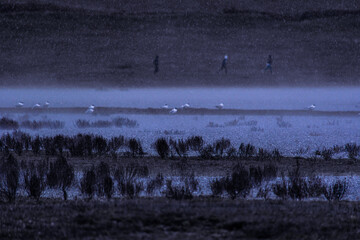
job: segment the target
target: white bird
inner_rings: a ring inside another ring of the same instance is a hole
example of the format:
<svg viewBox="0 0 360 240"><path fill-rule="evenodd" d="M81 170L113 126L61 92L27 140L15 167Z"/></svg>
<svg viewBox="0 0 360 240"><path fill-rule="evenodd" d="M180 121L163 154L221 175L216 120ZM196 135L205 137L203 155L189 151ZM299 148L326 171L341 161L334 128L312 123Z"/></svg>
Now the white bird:
<svg viewBox="0 0 360 240"><path fill-rule="evenodd" d="M312 111L315 110L316 106L317 105L313 104L309 106L308 109L308 110Z"/></svg>
<svg viewBox="0 0 360 240"><path fill-rule="evenodd" d="M190 105L187 103L183 105L182 104L181 108L186 109L186 108L190 108Z"/></svg>
<svg viewBox="0 0 360 240"><path fill-rule="evenodd" d="M175 108L174 108L168 113L173 114L177 113L178 110Z"/></svg>
<svg viewBox="0 0 360 240"><path fill-rule="evenodd" d="M48 108L50 104L47 100L43 106L43 108Z"/></svg>
<svg viewBox="0 0 360 240"><path fill-rule="evenodd" d="M21 102L18 102L15 106L18 108L22 108L24 105L24 103L20 101Z"/></svg>
<svg viewBox="0 0 360 240"><path fill-rule="evenodd" d="M168 104L163 105L161 108L164 109L168 109L169 108Z"/></svg>
<svg viewBox="0 0 360 240"><path fill-rule="evenodd" d="M224 108L224 104L223 103L221 103L215 106L217 107L215 108L219 109L223 109Z"/></svg>
<svg viewBox="0 0 360 240"><path fill-rule="evenodd" d="M36 104L31 108L34 109L38 109L42 106L38 103Z"/></svg>
<svg viewBox="0 0 360 240"><path fill-rule="evenodd" d="M86 111L85 112L86 114L90 114L94 113L95 109L95 106L94 105L90 105Z"/></svg>

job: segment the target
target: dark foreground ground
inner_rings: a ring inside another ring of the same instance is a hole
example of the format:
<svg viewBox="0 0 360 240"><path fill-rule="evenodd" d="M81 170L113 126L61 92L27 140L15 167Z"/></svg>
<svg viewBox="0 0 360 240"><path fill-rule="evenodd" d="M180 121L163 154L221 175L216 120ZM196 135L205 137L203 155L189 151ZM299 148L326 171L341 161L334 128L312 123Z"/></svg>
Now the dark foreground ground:
<svg viewBox="0 0 360 240"><path fill-rule="evenodd" d="M33 201L21 200L14 204L6 205L0 205L0 238L39 239L107 238L124 239L360 239L360 211L358 203L343 202L330 204L326 202L266 201L238 201L215 199L197 199L190 201L172 201L164 199L139 199L137 200L114 200L109 202L93 201L88 202L78 201L43 200L39 203Z"/></svg>
<svg viewBox="0 0 360 240"><path fill-rule="evenodd" d="M100 88L104 87L153 86L273 85L323 85L358 84L360 58L359 57L360 5L355 1L267 1L263 0L243 1L110 1L70 1L45 0L41 1L6 1L0 5L0 86L87 86ZM263 72L268 54L274 57L273 74ZM228 74L217 72L226 53L229 57L228 66ZM160 58L160 73L153 75L153 59L157 53ZM32 3L24 5L14 4L19 2Z"/></svg>

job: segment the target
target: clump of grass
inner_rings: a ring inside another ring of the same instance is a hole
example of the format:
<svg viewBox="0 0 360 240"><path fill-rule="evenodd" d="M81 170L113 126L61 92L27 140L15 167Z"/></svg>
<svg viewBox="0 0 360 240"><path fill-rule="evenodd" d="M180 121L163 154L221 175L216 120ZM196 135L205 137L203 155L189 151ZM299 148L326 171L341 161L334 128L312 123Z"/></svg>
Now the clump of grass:
<svg viewBox="0 0 360 240"><path fill-rule="evenodd" d="M116 127L130 127L130 128L138 126L138 124L136 120L132 120L127 118L119 117L110 121L106 120L98 120L93 122L86 120L84 120L80 119L75 122L75 125L79 128L106 128L115 126Z"/></svg>
<svg viewBox="0 0 360 240"><path fill-rule="evenodd" d="M18 163L17 159L10 154L7 159L7 160L2 163L0 170L0 201L10 202L14 202L16 198L16 193L19 186L20 167Z"/></svg>
<svg viewBox="0 0 360 240"><path fill-rule="evenodd" d="M34 120L32 121L29 120L21 122L20 126L23 128L27 128L29 129L36 130L44 128L55 129L60 129L64 128L65 124L64 122L56 120L56 121L47 120L45 121L38 121Z"/></svg>
<svg viewBox="0 0 360 240"><path fill-rule="evenodd" d="M19 123L17 121L4 117L3 116L0 120L0 129L7 129L5 130L14 129L18 129L19 127Z"/></svg>
<svg viewBox="0 0 360 240"><path fill-rule="evenodd" d="M346 193L348 188L348 184L346 180L340 181L342 180L337 180L336 182L327 187L324 187L323 189L323 193L325 197L328 201L338 201L342 200Z"/></svg>
<svg viewBox="0 0 360 240"><path fill-rule="evenodd" d="M193 197L192 191L190 190L190 186L173 186L172 184L172 180L167 180L166 183L166 187L165 196L170 199L179 200L192 199Z"/></svg>
<svg viewBox="0 0 360 240"><path fill-rule="evenodd" d="M119 117L114 119L113 118L112 123L115 125L113 126L120 127L134 127L138 126L138 124L136 120L132 120L127 118Z"/></svg>

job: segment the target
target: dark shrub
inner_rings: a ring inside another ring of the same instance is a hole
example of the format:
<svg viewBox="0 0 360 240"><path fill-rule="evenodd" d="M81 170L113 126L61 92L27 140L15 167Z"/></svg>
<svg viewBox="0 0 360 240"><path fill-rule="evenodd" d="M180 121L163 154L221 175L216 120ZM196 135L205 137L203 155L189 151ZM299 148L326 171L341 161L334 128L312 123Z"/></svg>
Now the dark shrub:
<svg viewBox="0 0 360 240"><path fill-rule="evenodd" d="M253 185L258 186L262 183L263 179L264 178L262 169L258 166L259 167L251 166L249 168L249 174L251 181Z"/></svg>
<svg viewBox="0 0 360 240"><path fill-rule="evenodd" d="M189 137L186 141L186 143L191 150L197 152L199 152L199 154L202 148L203 148L204 142L203 138L200 136L191 136L193 137Z"/></svg>
<svg viewBox="0 0 360 240"><path fill-rule="evenodd" d="M218 154L221 158L222 157L224 152L229 148L230 148L231 144L231 143L229 139L222 138L222 139L216 141L215 144L215 148L214 146L217 156Z"/></svg>
<svg viewBox="0 0 360 240"><path fill-rule="evenodd" d="M277 177L278 168L272 163L268 163L270 164L265 164L263 168L263 177L267 180L272 179Z"/></svg>
<svg viewBox="0 0 360 240"><path fill-rule="evenodd" d="M227 177L225 180L225 189L226 191L232 199L234 199L239 196L244 197L246 197L249 192L251 188L251 184L249 172L242 166L240 165L236 165L233 170L231 177Z"/></svg>
<svg viewBox="0 0 360 240"><path fill-rule="evenodd" d="M14 149L15 153L19 156L21 156L23 151L23 143L20 141L15 141Z"/></svg>
<svg viewBox="0 0 360 240"><path fill-rule="evenodd" d="M24 171L24 178L25 188L28 193L29 196L34 198L38 201L39 200L42 193L46 186L45 177L48 170L48 162L44 161L42 161L35 165L33 163L29 165L29 167L25 173Z"/></svg>
<svg viewBox="0 0 360 240"><path fill-rule="evenodd" d="M19 126L18 122L14 121L14 120L3 117L3 118L0 119L0 129L5 129L9 130L14 129L18 129L19 127Z"/></svg>
<svg viewBox="0 0 360 240"><path fill-rule="evenodd" d="M30 174L32 175L26 175L24 176L25 184L25 188L27 191L29 195L29 197L33 197L38 201L40 198L41 194L43 190L42 182L40 176L34 173Z"/></svg>
<svg viewBox="0 0 360 240"><path fill-rule="evenodd" d="M203 159L212 159L215 153L215 151L213 145L209 144L207 145L201 149L200 153L200 157Z"/></svg>
<svg viewBox="0 0 360 240"><path fill-rule="evenodd" d="M17 160L10 154L6 161L1 165L0 172L0 201L13 202L15 201L16 196L16 192L18 188L19 184L19 182L20 168Z"/></svg>
<svg viewBox="0 0 360 240"><path fill-rule="evenodd" d="M93 146L95 147L93 143L93 136L91 135L85 135L79 134L73 137L67 137L65 138L66 146L70 153L72 157L92 156L92 152ZM102 147L101 140L97 143L98 150L102 151Z"/></svg>
<svg viewBox="0 0 360 240"><path fill-rule="evenodd" d="M348 188L348 184L346 180L340 181L342 180L337 180L336 182L331 185L327 187L323 187L323 193L325 197L328 201L340 201L345 195Z"/></svg>
<svg viewBox="0 0 360 240"><path fill-rule="evenodd" d="M164 178L162 174L160 173L153 179L149 180L146 190L146 192L149 196L150 195L155 191L153 190L160 190L164 183Z"/></svg>
<svg viewBox="0 0 360 240"><path fill-rule="evenodd" d="M114 191L114 184L112 178L110 176L106 176L103 180L103 189L105 194L108 199L110 199L111 198Z"/></svg>
<svg viewBox="0 0 360 240"><path fill-rule="evenodd" d="M91 168L91 169L84 171L83 176L80 183L81 192L87 196L89 200L93 198L96 188L96 175L94 169L94 167Z"/></svg>
<svg viewBox="0 0 360 240"><path fill-rule="evenodd" d="M289 176L288 193L291 198L301 200L307 197L308 195L308 185L306 179L301 175L299 162L297 160L297 165L295 169L294 170L289 172Z"/></svg>
<svg viewBox="0 0 360 240"><path fill-rule="evenodd" d="M281 182L277 182L274 184L272 186L273 191L276 196L284 200L287 199L288 195L288 184L283 173L282 174L282 178Z"/></svg>
<svg viewBox="0 0 360 240"><path fill-rule="evenodd" d="M230 147L227 151L226 153L227 157L231 159L232 158L236 158L237 154L237 152L236 148L232 147Z"/></svg>
<svg viewBox="0 0 360 240"><path fill-rule="evenodd" d="M108 181L108 177L110 177L110 168L108 164L102 161L96 166L95 173L96 173L97 185L97 192L99 196L101 196L105 195L105 185L106 184L110 183L111 182L104 183L106 182L104 181ZM109 192L111 198L112 193ZM111 186L106 186L106 187L110 187Z"/></svg>
<svg viewBox="0 0 360 240"><path fill-rule="evenodd" d="M142 148L141 143L140 141L134 138L130 138L132 139L129 139L129 141L128 145L130 150L133 157L137 156L141 156L145 154L144 153Z"/></svg>
<svg viewBox="0 0 360 240"><path fill-rule="evenodd" d="M195 177L195 176L194 172L192 172L187 176L183 178L183 179L185 186L185 188L189 188L189 189L191 192L192 193L198 190L199 186L199 182Z"/></svg>
<svg viewBox="0 0 360 240"><path fill-rule="evenodd" d="M121 166L118 167L115 172L114 177L117 182L119 191L121 195L131 198L137 197L139 193L143 190L143 186L141 182L136 180L137 179L135 178L140 176L141 168L140 166L133 164L129 164L131 165L125 166L127 167Z"/></svg>
<svg viewBox="0 0 360 240"><path fill-rule="evenodd" d="M322 178L316 177L312 177L310 178L309 178L307 183L308 185L308 196L311 197L320 197L322 195L323 191L324 185L321 179Z"/></svg>
<svg viewBox="0 0 360 240"><path fill-rule="evenodd" d="M57 135L53 138L53 142L54 148L59 155L62 155L65 145L65 139L63 135Z"/></svg>
<svg viewBox="0 0 360 240"><path fill-rule="evenodd" d="M328 149L324 148L320 153L320 154L324 160L328 161L332 159L333 151L332 149Z"/></svg>
<svg viewBox="0 0 360 240"><path fill-rule="evenodd" d="M170 143L171 148L175 151L180 158L186 156L189 149L187 142L181 139L175 140L170 139L169 143Z"/></svg>
<svg viewBox="0 0 360 240"><path fill-rule="evenodd" d="M93 145L95 150L98 155L100 156L106 153L107 151L107 143L106 139L101 136L97 136L94 138Z"/></svg>
<svg viewBox="0 0 360 240"><path fill-rule="evenodd" d="M50 163L50 166L49 171L47 175L47 182L49 187L55 188L57 187L61 189L63 193L63 196L64 200L67 200L67 191L73 182L75 176L73 167L67 162L66 158L62 157L59 157L54 163Z"/></svg>
<svg viewBox="0 0 360 240"><path fill-rule="evenodd" d="M20 136L21 142L22 142L25 149L27 151L29 150L31 143L31 137L30 135L25 133L21 133L21 138Z"/></svg>
<svg viewBox="0 0 360 240"><path fill-rule="evenodd" d="M109 149L114 152L117 152L118 151L120 147L125 145L125 140L124 136L120 136L118 137L112 137L109 141L108 146L109 144Z"/></svg>
<svg viewBox="0 0 360 240"><path fill-rule="evenodd" d="M165 138L160 138L156 140L155 144L155 148L160 157L163 159L167 158L169 154L169 150L170 150L169 146Z"/></svg>
<svg viewBox="0 0 360 240"><path fill-rule="evenodd" d="M8 133L6 135L2 137L4 140L5 144L8 148L9 149L14 149L15 141L14 137L12 136Z"/></svg>
<svg viewBox="0 0 360 240"><path fill-rule="evenodd" d="M53 139L50 137L46 137L42 138L42 145L45 151L45 154L48 156L54 156L56 153L56 149L53 143Z"/></svg>
<svg viewBox="0 0 360 240"><path fill-rule="evenodd" d="M41 145L41 141L39 136L37 136L31 143L32 153L33 151L34 155L38 155L40 152Z"/></svg>

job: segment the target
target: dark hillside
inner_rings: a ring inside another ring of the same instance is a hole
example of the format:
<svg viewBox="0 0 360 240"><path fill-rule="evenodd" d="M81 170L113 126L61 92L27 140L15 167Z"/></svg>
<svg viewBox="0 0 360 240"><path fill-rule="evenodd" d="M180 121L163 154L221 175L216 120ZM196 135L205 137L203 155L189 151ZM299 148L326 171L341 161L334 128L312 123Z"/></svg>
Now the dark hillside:
<svg viewBox="0 0 360 240"><path fill-rule="evenodd" d="M192 4L188 1L147 1L140 5L133 1L118 1L112 5L109 0L99 4L90 0L86 6L83 1L54 1L18 1L26 4L0 4L0 85L81 86L155 86L264 85L347 85L358 84L359 75L360 13L357 1L347 1L341 5L334 1L316 1L312 5L308 0L290 4L285 1L257 1L253 0L254 4L245 4L240 1L233 1L233 4L224 4L220 1L197 1ZM269 54L274 55L273 74L262 72ZM217 73L225 54L229 55L227 76L224 72ZM159 74L153 75L153 59L157 53L160 57ZM175 9L171 6L170 2L176 2L180 6Z"/></svg>

